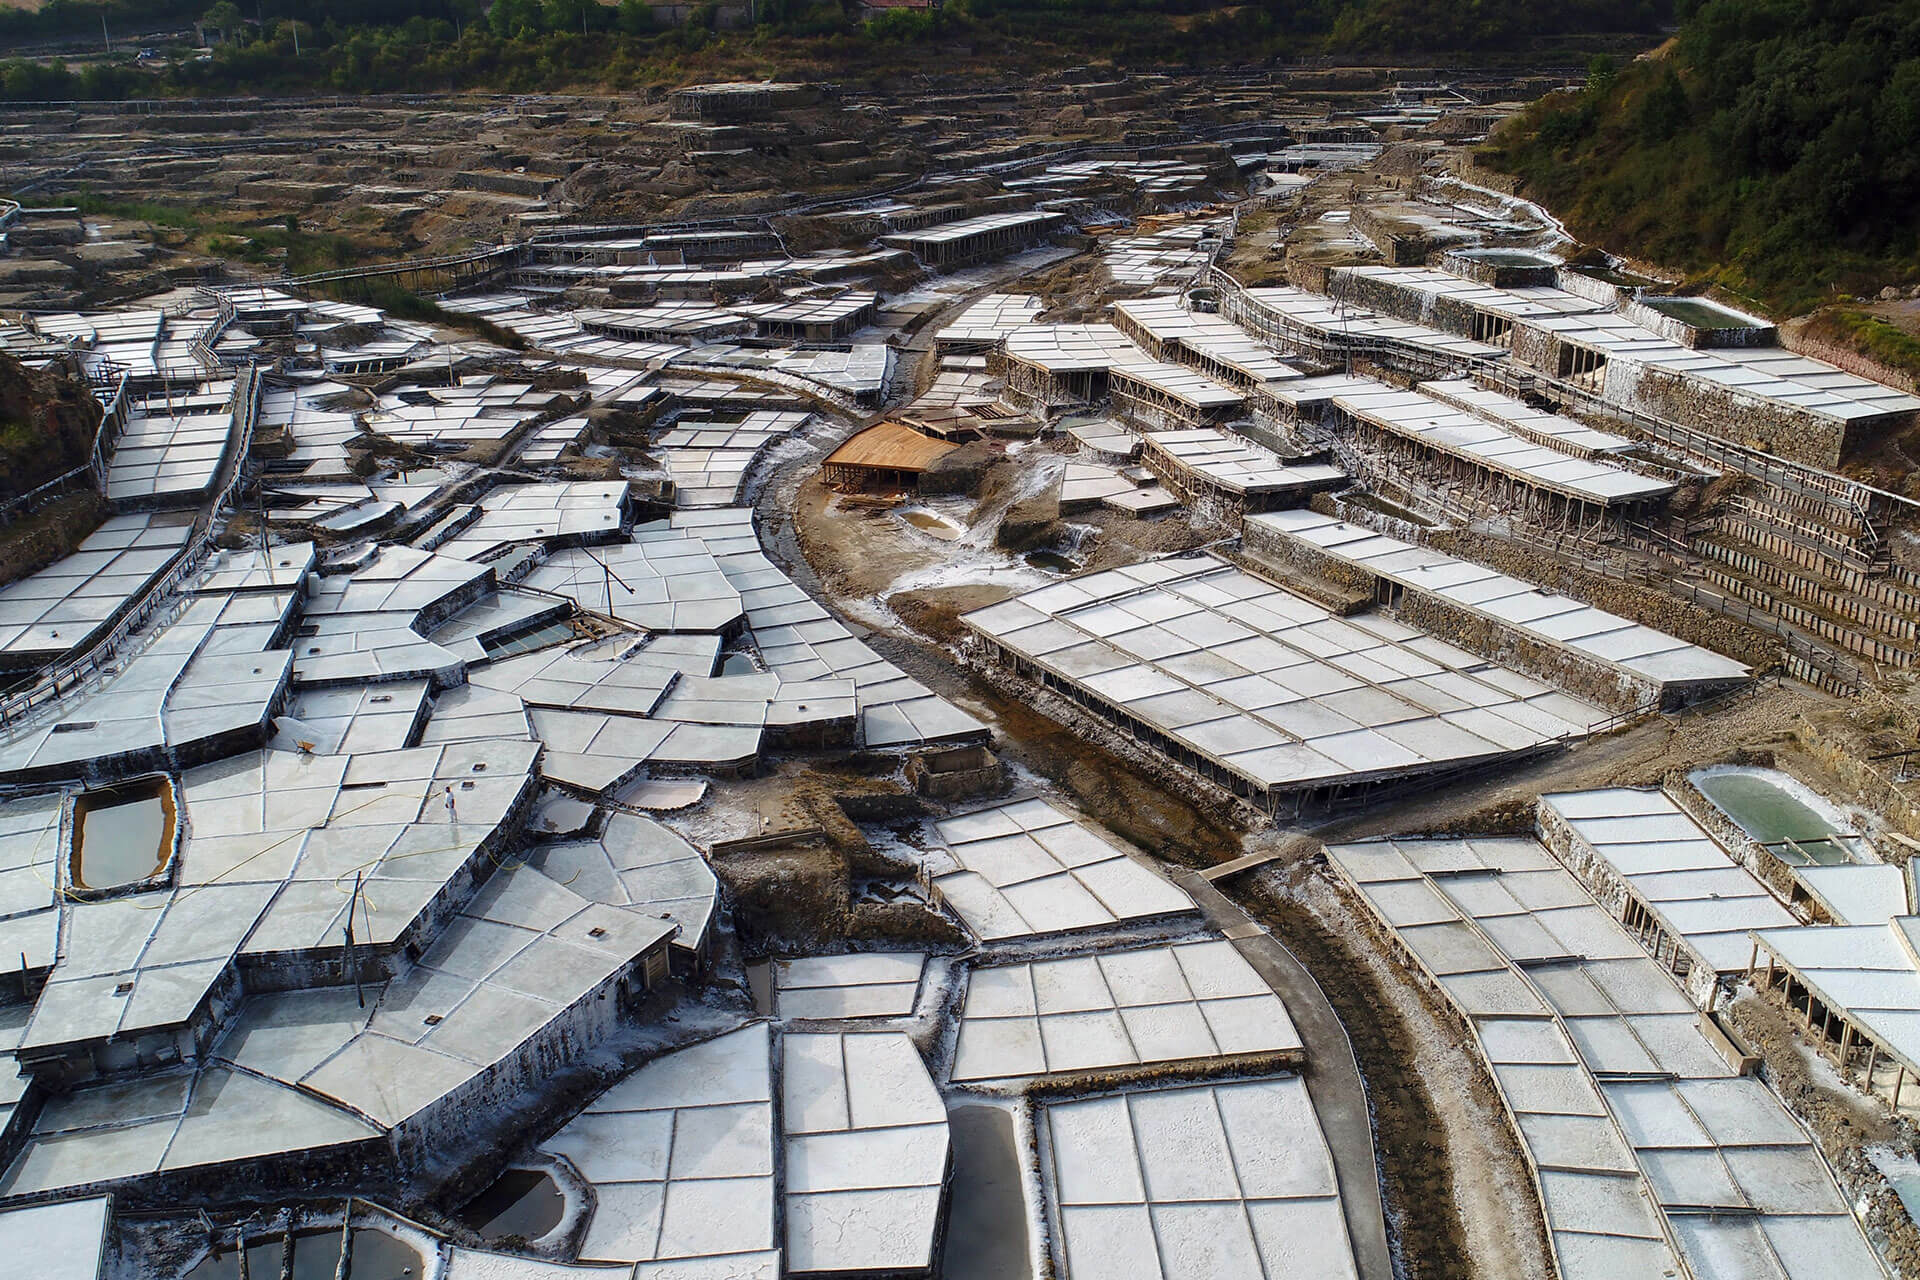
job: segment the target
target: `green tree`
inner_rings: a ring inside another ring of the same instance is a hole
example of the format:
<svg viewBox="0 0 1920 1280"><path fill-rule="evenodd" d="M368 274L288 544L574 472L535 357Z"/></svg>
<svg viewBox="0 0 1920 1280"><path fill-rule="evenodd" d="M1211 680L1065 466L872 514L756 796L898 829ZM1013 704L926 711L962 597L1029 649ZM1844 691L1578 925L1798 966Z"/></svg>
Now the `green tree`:
<svg viewBox="0 0 1920 1280"><path fill-rule="evenodd" d="M1591 99L1598 99L1604 97L1617 78L1618 70L1615 60L1610 54L1596 54L1590 59L1587 68L1586 95Z"/></svg>
<svg viewBox="0 0 1920 1280"><path fill-rule="evenodd" d="M200 28L218 30L223 43L232 39L244 25L244 19L240 10L233 0L218 0L200 19Z"/></svg>
<svg viewBox="0 0 1920 1280"><path fill-rule="evenodd" d="M616 29L627 34L644 34L652 32L657 27L652 7L643 0L620 0L616 18Z"/></svg>
<svg viewBox="0 0 1920 1280"><path fill-rule="evenodd" d="M543 32L541 5L538 0L496 0L488 12L488 24L494 35L502 39L524 39Z"/></svg>
<svg viewBox="0 0 1920 1280"><path fill-rule="evenodd" d="M1642 142L1657 143L1670 139L1686 127L1690 119L1690 105L1685 89L1676 73L1669 67L1660 79L1643 97L1635 113L1635 131Z"/></svg>

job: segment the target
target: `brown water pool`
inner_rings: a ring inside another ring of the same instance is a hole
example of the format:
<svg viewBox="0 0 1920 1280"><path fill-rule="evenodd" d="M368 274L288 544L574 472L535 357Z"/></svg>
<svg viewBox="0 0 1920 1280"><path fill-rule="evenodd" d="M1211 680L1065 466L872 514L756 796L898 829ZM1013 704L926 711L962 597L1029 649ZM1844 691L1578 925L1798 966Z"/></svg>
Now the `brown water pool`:
<svg viewBox="0 0 1920 1280"><path fill-rule="evenodd" d="M147 880L164 872L173 852L176 806L170 779L160 777L135 780L120 786L83 792L75 802L74 835L70 866L72 884L85 890L106 890Z"/></svg>

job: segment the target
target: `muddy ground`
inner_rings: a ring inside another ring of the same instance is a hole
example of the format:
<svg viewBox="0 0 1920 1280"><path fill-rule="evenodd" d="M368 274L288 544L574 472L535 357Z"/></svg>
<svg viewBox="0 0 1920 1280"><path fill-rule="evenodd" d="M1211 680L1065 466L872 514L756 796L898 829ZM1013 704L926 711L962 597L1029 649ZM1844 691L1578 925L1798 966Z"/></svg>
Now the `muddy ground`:
<svg viewBox="0 0 1920 1280"><path fill-rule="evenodd" d="M1053 580L1054 576L995 546L998 523L1016 506L1044 505L1072 451L1069 444L1036 441L998 467L981 492L936 500L930 505L939 517L966 526L962 537L951 539L915 528L903 517L922 508L910 499L835 493L814 473L797 483L791 508L802 549L819 580L842 603L853 603L873 626L897 619L927 639L953 644L963 636L959 615ZM1041 545L1070 548L1086 570L1100 570L1206 545L1219 537L1221 531L1194 524L1182 511L1144 520L1105 508L1060 515L1036 539Z"/></svg>

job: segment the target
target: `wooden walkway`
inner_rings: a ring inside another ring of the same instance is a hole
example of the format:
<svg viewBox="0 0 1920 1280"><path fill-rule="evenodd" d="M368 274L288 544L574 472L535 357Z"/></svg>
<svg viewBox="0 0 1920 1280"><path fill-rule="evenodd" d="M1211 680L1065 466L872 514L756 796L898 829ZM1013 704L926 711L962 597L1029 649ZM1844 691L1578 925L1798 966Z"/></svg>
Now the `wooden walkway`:
<svg viewBox="0 0 1920 1280"><path fill-rule="evenodd" d="M1205 869L1200 874L1208 883L1216 883L1273 861L1279 856L1279 850L1270 849L1247 854Z"/></svg>

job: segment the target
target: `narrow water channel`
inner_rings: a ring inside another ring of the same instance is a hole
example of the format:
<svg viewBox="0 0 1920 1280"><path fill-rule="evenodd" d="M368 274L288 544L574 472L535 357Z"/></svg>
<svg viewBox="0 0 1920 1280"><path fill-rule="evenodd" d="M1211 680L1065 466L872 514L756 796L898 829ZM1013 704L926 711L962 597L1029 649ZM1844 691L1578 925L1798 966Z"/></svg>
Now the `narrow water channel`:
<svg viewBox="0 0 1920 1280"><path fill-rule="evenodd" d="M1025 1207L1013 1120L1005 1109L985 1105L963 1105L952 1108L948 1114L953 1151L952 1195L940 1269L941 1280L1030 1280L1031 1272Z"/></svg>

